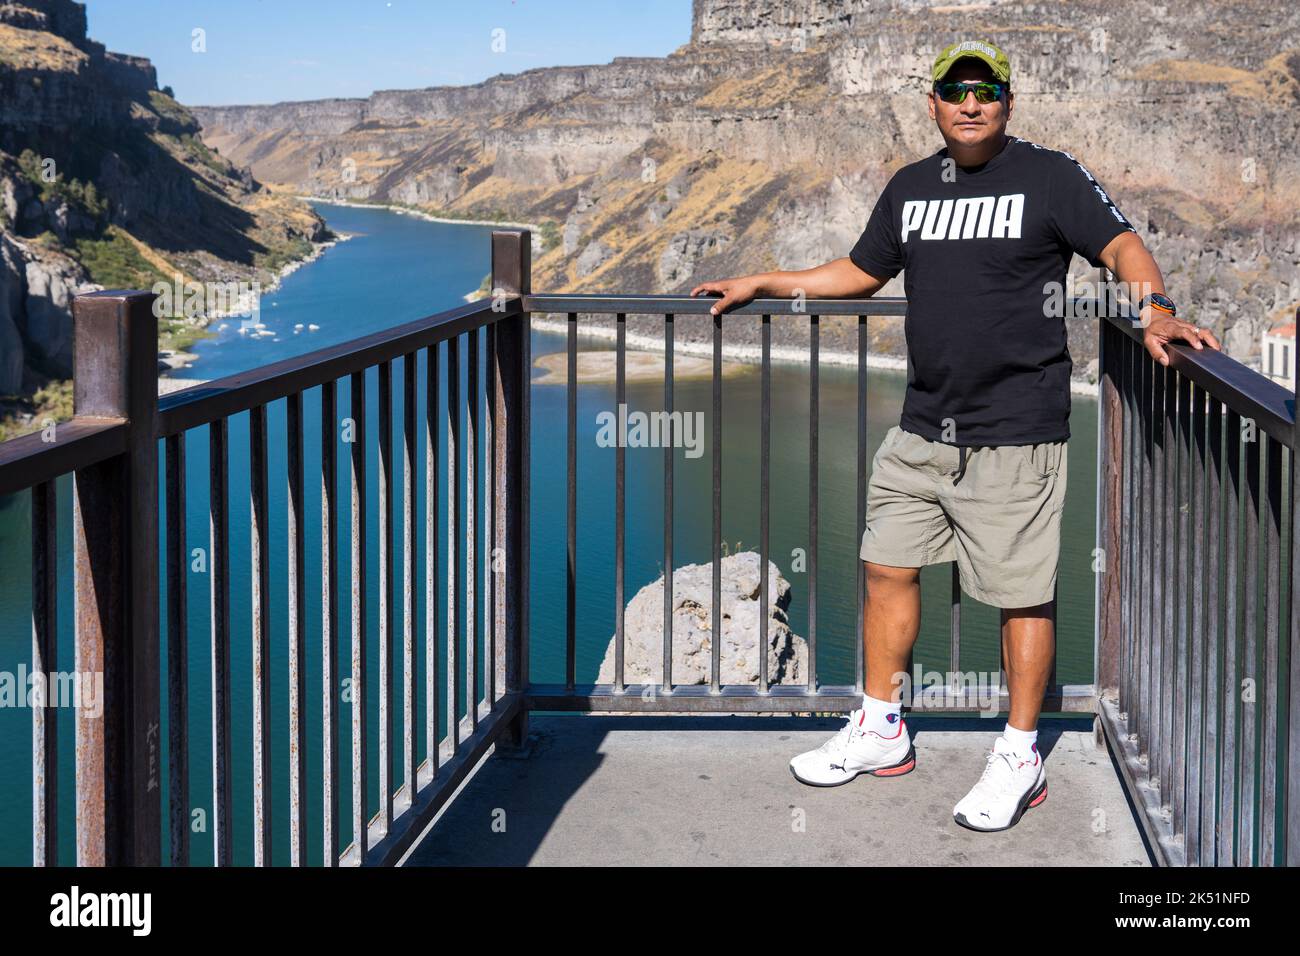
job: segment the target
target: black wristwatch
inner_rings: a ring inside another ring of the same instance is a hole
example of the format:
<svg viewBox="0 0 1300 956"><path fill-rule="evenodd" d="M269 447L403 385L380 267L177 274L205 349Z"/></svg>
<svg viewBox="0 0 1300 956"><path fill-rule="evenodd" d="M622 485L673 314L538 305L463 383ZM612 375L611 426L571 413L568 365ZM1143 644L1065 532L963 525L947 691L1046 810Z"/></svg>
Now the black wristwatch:
<svg viewBox="0 0 1300 956"><path fill-rule="evenodd" d="M1160 293L1149 293L1140 300L1137 310L1139 314L1145 309L1148 304L1161 311L1167 312L1171 317L1176 316L1176 306L1172 299Z"/></svg>

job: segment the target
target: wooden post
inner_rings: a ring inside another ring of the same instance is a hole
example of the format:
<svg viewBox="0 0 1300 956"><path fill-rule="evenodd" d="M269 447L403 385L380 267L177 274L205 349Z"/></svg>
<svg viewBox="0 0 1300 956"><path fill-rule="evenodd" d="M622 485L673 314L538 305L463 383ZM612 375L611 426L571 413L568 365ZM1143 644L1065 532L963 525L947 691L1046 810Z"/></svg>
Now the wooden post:
<svg viewBox="0 0 1300 956"><path fill-rule="evenodd" d="M160 780L158 515L157 444L154 425L157 411L157 324L152 293L115 291L88 294L74 299L74 409L76 416L124 420L128 428L126 453L77 472L74 481L74 522L75 666L84 691L87 679L103 687L95 708L79 707L76 716L76 833L78 866L156 865L160 863Z"/></svg>
<svg viewBox="0 0 1300 956"><path fill-rule="evenodd" d="M497 685L507 693L523 693L528 685L529 431L531 360L529 313L523 312L497 321L493 404L496 424L493 432L495 537L491 564L496 580L494 615L497 638L495 667ZM499 230L492 233L491 295L494 309L501 310L507 297L531 293L531 234L529 230ZM527 710L522 708L506 731L502 742L505 747L522 748L527 736Z"/></svg>

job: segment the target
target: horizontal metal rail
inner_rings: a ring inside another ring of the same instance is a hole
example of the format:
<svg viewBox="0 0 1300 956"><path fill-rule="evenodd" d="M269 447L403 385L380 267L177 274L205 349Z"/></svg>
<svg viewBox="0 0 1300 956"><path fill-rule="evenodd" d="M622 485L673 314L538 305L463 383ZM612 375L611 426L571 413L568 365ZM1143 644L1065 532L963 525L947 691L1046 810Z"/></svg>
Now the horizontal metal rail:
<svg viewBox="0 0 1300 956"><path fill-rule="evenodd" d="M1244 418L1253 419L1261 430L1294 451L1295 394L1221 351L1206 347L1199 350L1180 344L1174 344L1166 349L1170 357L1169 368L1214 399L1229 407ZM1141 346L1144 328L1132 319L1110 316L1101 320L1119 330L1133 342Z"/></svg>
<svg viewBox="0 0 1300 956"><path fill-rule="evenodd" d="M0 443L0 496L17 493L82 468L86 468L122 454L126 448L128 430L124 419L108 419L79 416L70 421L52 425L53 441L48 433L35 432Z"/></svg>
<svg viewBox="0 0 1300 956"><path fill-rule="evenodd" d="M708 684L676 685L669 694L658 684L627 685L620 694L612 684L580 684L570 689L558 684L530 684L525 701L531 710L577 712L680 713L843 713L862 706L862 690L848 685L823 685L811 694L803 684L770 686L765 691L753 684L722 685L716 693ZM946 713L1009 709L1010 699L1005 683L998 692L986 696L982 688L927 686L908 703L911 710L923 713ZM1044 709L1053 712L1092 714L1096 711L1097 696L1093 684L1048 686L1044 699ZM933 704L926 701L927 694L942 698Z"/></svg>
<svg viewBox="0 0 1300 956"><path fill-rule="evenodd" d="M633 295L629 296L590 294L565 295L555 294L524 295L522 304L525 311L550 313L678 315L698 314L707 315L719 299L712 296ZM727 315L837 315L841 316L872 315L902 316L906 314L906 299L899 297L819 299L805 298L758 298L727 311Z"/></svg>
<svg viewBox="0 0 1300 956"><path fill-rule="evenodd" d="M457 308L354 340L174 392L159 400L157 438L165 437L276 401L437 344L501 319L519 315L522 308L518 296L498 298L495 310L491 299L480 299Z"/></svg>

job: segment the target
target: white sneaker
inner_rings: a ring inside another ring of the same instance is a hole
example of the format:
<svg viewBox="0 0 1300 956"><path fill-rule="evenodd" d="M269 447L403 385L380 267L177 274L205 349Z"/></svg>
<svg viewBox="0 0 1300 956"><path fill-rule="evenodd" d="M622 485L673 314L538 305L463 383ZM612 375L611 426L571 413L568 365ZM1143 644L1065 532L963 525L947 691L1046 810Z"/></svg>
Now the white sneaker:
<svg viewBox="0 0 1300 956"><path fill-rule="evenodd" d="M970 829L981 831L1005 830L1014 825L1026 809L1037 806L1046 799L1047 791L1044 765L1035 743L1030 758L1018 757L1004 738L999 735L986 758L986 766L980 779L966 796L953 809L954 821Z"/></svg>
<svg viewBox="0 0 1300 956"><path fill-rule="evenodd" d="M789 766L794 776L802 782L816 786L835 786L847 783L863 772L884 777L906 774L915 767L915 754L905 722L899 716L897 733L892 737L885 737L874 731L862 729L865 713L859 709L851 712L844 726L831 738L816 749L798 755L791 759Z"/></svg>

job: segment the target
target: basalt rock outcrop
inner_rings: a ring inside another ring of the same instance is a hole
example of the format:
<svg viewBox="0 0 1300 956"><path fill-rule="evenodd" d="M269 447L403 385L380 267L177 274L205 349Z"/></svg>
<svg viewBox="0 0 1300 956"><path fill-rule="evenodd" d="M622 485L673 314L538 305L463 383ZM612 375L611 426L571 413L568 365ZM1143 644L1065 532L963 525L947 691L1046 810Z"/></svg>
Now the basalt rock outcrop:
<svg viewBox="0 0 1300 956"><path fill-rule="evenodd" d="M760 555L746 550L720 560L721 635L712 631L712 565L706 562L674 568L672 583L672 680L675 685L703 684L711 680L713 640L720 639L720 681L724 684L757 684L760 676ZM624 618L624 680L626 684L658 684L663 681L664 583L663 576L643 587L627 605ZM790 629L787 613L792 589L774 562L769 561L769 604L766 648L768 681L778 684L797 684L807 679L807 641ZM598 684L614 682L617 635L611 638L596 678Z"/></svg>

